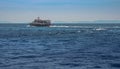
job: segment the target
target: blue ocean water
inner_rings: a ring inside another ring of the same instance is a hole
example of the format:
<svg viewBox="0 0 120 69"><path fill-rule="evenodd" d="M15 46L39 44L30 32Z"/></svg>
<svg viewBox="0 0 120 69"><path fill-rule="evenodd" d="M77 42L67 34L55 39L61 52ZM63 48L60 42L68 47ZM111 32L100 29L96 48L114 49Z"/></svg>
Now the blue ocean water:
<svg viewBox="0 0 120 69"><path fill-rule="evenodd" d="M0 69L120 69L120 24L55 24L49 27L30 27L29 25L25 24L0 24Z"/></svg>

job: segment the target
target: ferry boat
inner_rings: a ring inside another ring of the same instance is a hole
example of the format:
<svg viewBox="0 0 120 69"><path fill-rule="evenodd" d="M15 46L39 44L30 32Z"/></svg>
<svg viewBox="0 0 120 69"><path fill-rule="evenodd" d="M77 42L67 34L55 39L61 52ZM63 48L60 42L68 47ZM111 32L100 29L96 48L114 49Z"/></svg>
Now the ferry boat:
<svg viewBox="0 0 120 69"><path fill-rule="evenodd" d="M38 17L39 18L35 19L34 20L31 24L30 22L30 26L42 26L40 27L45 26L50 26L51 25L51 21L49 20L43 20Z"/></svg>

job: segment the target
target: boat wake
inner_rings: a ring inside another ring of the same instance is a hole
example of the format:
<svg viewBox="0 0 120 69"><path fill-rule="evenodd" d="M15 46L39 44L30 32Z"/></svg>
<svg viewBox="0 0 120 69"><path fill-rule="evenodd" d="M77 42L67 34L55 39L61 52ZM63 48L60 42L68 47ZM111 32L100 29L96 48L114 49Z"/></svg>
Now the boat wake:
<svg viewBox="0 0 120 69"><path fill-rule="evenodd" d="M54 25L49 27L71 27L69 26L60 26L56 25L58 26Z"/></svg>
<svg viewBox="0 0 120 69"><path fill-rule="evenodd" d="M97 29L93 29L98 31L103 30L107 30L104 28L95 28Z"/></svg>
<svg viewBox="0 0 120 69"><path fill-rule="evenodd" d="M49 27L58 27L69 28L81 28L83 26L73 26L61 25L54 25Z"/></svg>

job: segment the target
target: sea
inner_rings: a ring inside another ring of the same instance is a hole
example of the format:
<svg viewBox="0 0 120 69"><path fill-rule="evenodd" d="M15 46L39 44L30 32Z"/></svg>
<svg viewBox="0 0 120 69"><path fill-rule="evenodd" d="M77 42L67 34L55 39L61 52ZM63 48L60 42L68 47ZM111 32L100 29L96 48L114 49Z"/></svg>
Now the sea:
<svg viewBox="0 0 120 69"><path fill-rule="evenodd" d="M15 23L11 24L9 23L7 24L4 23L0 24L0 69L120 69L120 24L113 24L115 23L107 24L87 24L73 23L53 24L49 27L40 27L30 26L27 24L19 24Z"/></svg>

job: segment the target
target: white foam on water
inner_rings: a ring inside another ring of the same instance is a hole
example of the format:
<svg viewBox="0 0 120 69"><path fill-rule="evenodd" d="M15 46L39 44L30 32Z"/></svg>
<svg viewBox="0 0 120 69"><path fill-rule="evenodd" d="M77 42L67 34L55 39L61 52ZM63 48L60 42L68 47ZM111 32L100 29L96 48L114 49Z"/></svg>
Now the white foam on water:
<svg viewBox="0 0 120 69"><path fill-rule="evenodd" d="M54 26L49 26L52 27L71 27L69 26L60 26L52 25Z"/></svg>
<svg viewBox="0 0 120 69"><path fill-rule="evenodd" d="M28 27L32 27L29 25L25 26Z"/></svg>
<svg viewBox="0 0 120 69"><path fill-rule="evenodd" d="M114 26L114 28L120 28L120 26Z"/></svg>
<svg viewBox="0 0 120 69"><path fill-rule="evenodd" d="M99 31L102 30L107 30L104 28L98 28L94 29Z"/></svg>
<svg viewBox="0 0 120 69"><path fill-rule="evenodd" d="M60 25L54 25L49 27L57 27L68 28L85 28L87 27L77 26L72 26Z"/></svg>
<svg viewBox="0 0 120 69"><path fill-rule="evenodd" d="M35 26L27 25L26 27L37 27Z"/></svg>
<svg viewBox="0 0 120 69"><path fill-rule="evenodd" d="M82 31L79 31L81 30L77 31L79 33Z"/></svg>

